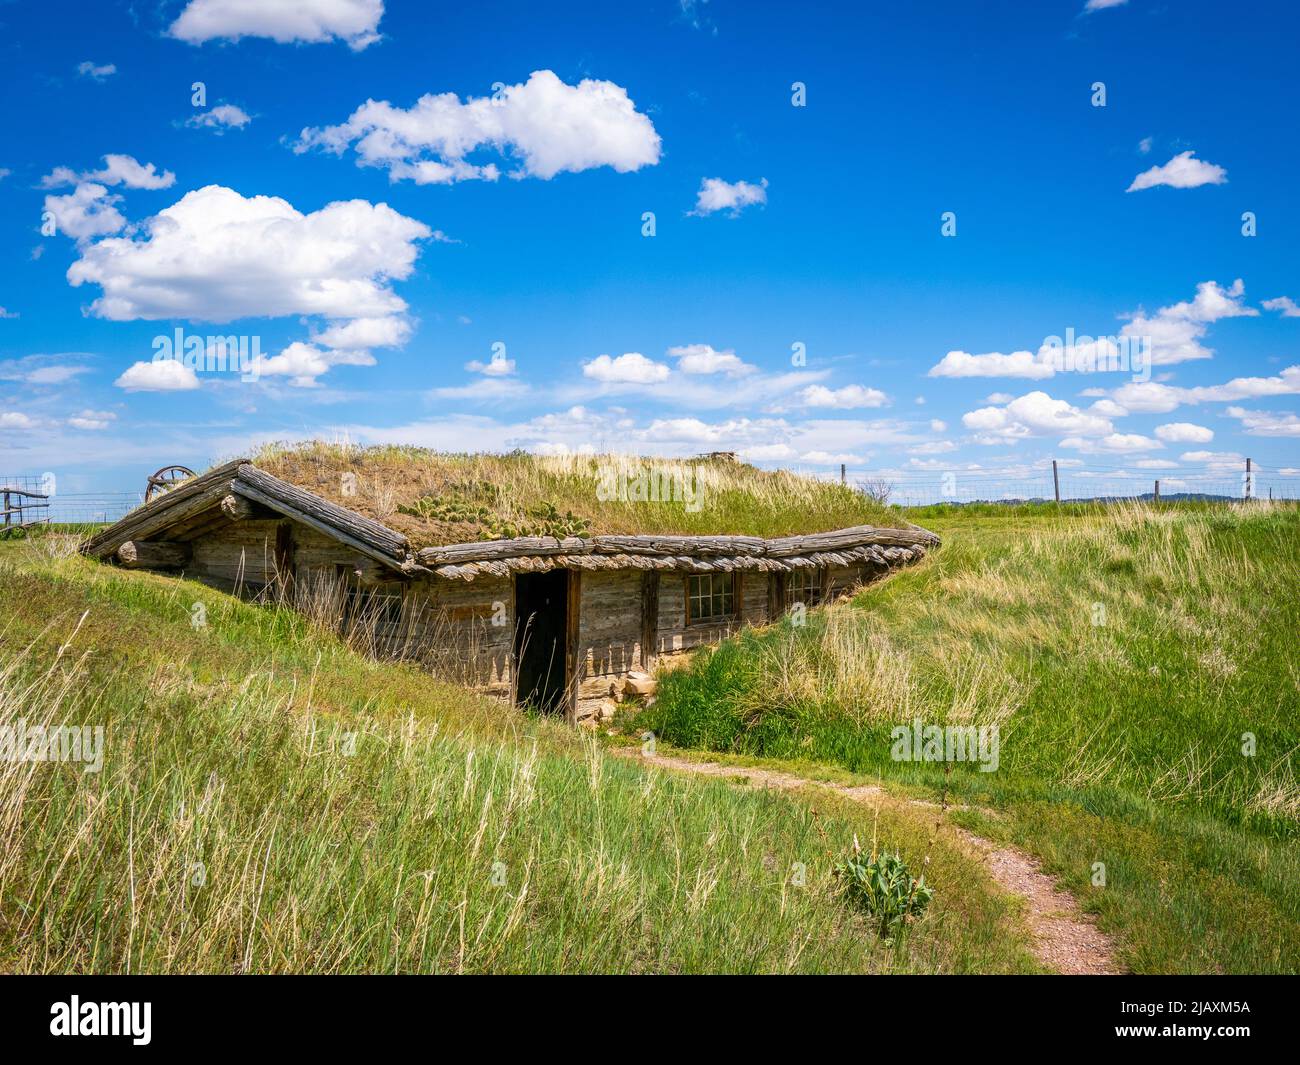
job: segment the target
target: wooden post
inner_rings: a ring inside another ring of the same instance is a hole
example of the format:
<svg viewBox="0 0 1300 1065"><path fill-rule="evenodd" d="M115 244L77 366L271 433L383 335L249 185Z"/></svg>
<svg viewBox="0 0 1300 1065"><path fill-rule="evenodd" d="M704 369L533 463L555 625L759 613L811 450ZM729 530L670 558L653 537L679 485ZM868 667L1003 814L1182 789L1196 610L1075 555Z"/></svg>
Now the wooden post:
<svg viewBox="0 0 1300 1065"><path fill-rule="evenodd" d="M658 571L643 571L641 592L642 600L641 659L642 670L652 672L657 654L657 646L659 583L660 575Z"/></svg>
<svg viewBox="0 0 1300 1065"><path fill-rule="evenodd" d="M1060 497L1059 474L1057 460L1053 459L1052 464L1054 487L1055 503L1060 504Z"/></svg>
<svg viewBox="0 0 1300 1065"><path fill-rule="evenodd" d="M1154 501L1157 505L1160 501L1160 482L1157 478L1154 483Z"/></svg>
<svg viewBox="0 0 1300 1065"><path fill-rule="evenodd" d="M577 706L582 662L579 656L580 617L581 605L581 569L568 569L567 600L566 663L567 697L565 709L566 720L571 724L577 724Z"/></svg>
<svg viewBox="0 0 1300 1065"><path fill-rule="evenodd" d="M844 485L847 483L846 476L846 464L842 463L840 464L841 484Z"/></svg>
<svg viewBox="0 0 1300 1065"><path fill-rule="evenodd" d="M768 595L768 612L767 621L771 623L780 619L785 612L786 602L787 574L783 572L770 572L769 576Z"/></svg>
<svg viewBox="0 0 1300 1065"><path fill-rule="evenodd" d="M276 538L273 557L275 572L274 578L279 596L285 601L292 601L293 585L296 567L295 560L296 547L294 539L292 522L285 521L278 524L276 530Z"/></svg>
<svg viewBox="0 0 1300 1065"><path fill-rule="evenodd" d="M1247 500L1253 498L1253 487L1252 462L1251 458L1247 457L1246 462L1246 471L1245 490L1244 495Z"/></svg>

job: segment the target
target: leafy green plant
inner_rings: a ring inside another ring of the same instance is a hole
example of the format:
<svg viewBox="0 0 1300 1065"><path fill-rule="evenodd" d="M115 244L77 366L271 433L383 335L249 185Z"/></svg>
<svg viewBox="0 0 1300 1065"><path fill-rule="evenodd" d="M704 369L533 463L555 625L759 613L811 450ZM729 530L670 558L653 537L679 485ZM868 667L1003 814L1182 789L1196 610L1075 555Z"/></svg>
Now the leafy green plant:
<svg viewBox="0 0 1300 1065"><path fill-rule="evenodd" d="M881 854L873 850L870 858L857 850L855 841L855 849L833 869L845 898L877 921L880 936L889 942L909 925L921 919L933 897L933 889L925 883L924 876L913 878L906 863L898 852Z"/></svg>
<svg viewBox="0 0 1300 1065"><path fill-rule="evenodd" d="M575 515L570 511L561 512L552 501L544 501L504 515L495 511L486 503L443 496L425 495L408 504L398 505L399 512L437 521L472 524L482 537L492 539L510 539L527 536L552 536L558 538L586 535L590 530L590 520ZM455 490L488 495L490 487L472 483L467 486L455 486Z"/></svg>
<svg viewBox="0 0 1300 1065"><path fill-rule="evenodd" d="M570 511L560 512L553 502L545 501L527 508L521 517L511 520L495 518L489 523L489 529L495 537L507 539L525 536L550 536L558 538L586 535L590 529L589 520L575 515Z"/></svg>
<svg viewBox="0 0 1300 1065"><path fill-rule="evenodd" d="M476 522L481 523L490 520L491 516L487 508L481 504L432 496L421 496L409 504L399 504L398 511L431 520L454 522Z"/></svg>

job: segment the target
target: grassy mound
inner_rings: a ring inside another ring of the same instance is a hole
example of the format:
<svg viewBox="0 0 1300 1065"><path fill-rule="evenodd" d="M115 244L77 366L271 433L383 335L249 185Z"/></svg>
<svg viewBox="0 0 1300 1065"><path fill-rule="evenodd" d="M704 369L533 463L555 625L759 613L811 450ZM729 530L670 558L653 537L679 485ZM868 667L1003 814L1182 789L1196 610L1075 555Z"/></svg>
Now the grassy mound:
<svg viewBox="0 0 1300 1065"><path fill-rule="evenodd" d="M102 769L94 773L73 762L0 760L0 972L807 972L1022 971L1031 966L1015 916L972 858L949 840L931 841L928 817L897 807L880 812L881 835L925 871L937 894L930 914L901 947L885 947L865 919L837 898L830 871L855 834L870 838L871 813L825 796L807 800L645 771L564 727L532 719L409 668L370 662L293 612L252 606L185 580L114 570L68 554L68 541L39 535L0 549L0 727L76 724L103 727ZM802 886L791 881L795 862L807 866Z"/></svg>
<svg viewBox="0 0 1300 1065"><path fill-rule="evenodd" d="M617 455L456 454L411 447L385 446L365 448L315 442L298 445L270 445L251 459L265 471L381 522L406 535L417 547L521 535L666 534L781 536L868 524L902 528L898 513L852 489L836 484L722 459L662 459Z"/></svg>
<svg viewBox="0 0 1300 1065"><path fill-rule="evenodd" d="M1001 757L995 773L968 762L953 765L952 784L974 803L998 805L1014 815L1002 832L1041 854L1118 929L1137 936L1134 967L1158 970L1294 970L1300 953L1300 680L1295 654L1300 612L1300 510L1260 506L935 508L916 519L945 537L945 546L922 565L862 592L854 601L810 614L806 626L782 625L746 634L663 679L658 704L636 723L682 745L777 758L811 759L933 788L945 779L942 764L893 760L891 729L914 722L998 727Z"/></svg>

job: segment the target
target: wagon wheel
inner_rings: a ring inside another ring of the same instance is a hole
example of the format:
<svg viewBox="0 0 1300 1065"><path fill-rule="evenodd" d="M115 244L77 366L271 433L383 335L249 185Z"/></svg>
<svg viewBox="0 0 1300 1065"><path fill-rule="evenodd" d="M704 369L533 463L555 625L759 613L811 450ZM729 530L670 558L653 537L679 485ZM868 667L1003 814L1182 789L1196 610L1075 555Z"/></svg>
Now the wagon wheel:
<svg viewBox="0 0 1300 1065"><path fill-rule="evenodd" d="M186 480L194 476L194 472L188 468L180 465L173 465L162 468L148 477L145 498L146 503L170 491Z"/></svg>

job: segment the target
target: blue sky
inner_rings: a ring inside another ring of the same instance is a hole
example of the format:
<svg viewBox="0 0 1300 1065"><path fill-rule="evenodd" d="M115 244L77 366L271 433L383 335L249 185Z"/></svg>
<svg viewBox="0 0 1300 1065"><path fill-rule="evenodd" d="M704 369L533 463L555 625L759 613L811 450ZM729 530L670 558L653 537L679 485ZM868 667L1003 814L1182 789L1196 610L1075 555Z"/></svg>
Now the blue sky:
<svg viewBox="0 0 1300 1065"><path fill-rule="evenodd" d="M4 269L0 290L0 474L55 472L69 490L136 490L149 470L174 461L198 468L267 440L320 436L464 449L623 450L672 455L732 449L761 464L919 483L1042 474L1054 456L1072 476L1163 477L1167 491L1233 479L1247 454L1272 478L1300 473L1300 221L1295 210L1298 12L1288 5L1157 0L1042 0L1032 3L820 3L437 4L400 0L83 2L0 3L8 137L0 155ZM155 358L178 327L188 336L234 336L261 353L245 374ZM1072 331L1150 356L1144 369L1065 370L1043 345Z"/></svg>

